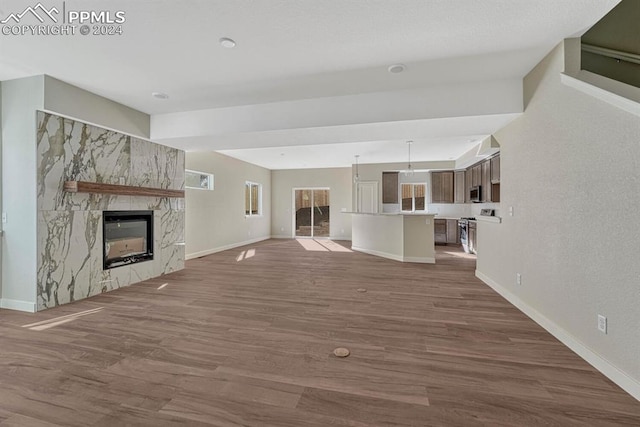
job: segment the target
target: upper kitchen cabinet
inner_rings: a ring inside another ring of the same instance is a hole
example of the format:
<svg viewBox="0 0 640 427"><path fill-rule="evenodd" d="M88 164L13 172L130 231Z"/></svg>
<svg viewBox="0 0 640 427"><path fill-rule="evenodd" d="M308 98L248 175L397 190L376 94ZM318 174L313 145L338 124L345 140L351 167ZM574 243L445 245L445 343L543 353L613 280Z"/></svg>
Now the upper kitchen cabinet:
<svg viewBox="0 0 640 427"><path fill-rule="evenodd" d="M491 164L491 202L500 202L500 157L501 156L497 155L490 160Z"/></svg>
<svg viewBox="0 0 640 427"><path fill-rule="evenodd" d="M466 176L465 171L454 171L454 203L465 203L467 196Z"/></svg>
<svg viewBox="0 0 640 427"><path fill-rule="evenodd" d="M383 172L382 177L382 193L383 203L388 204L395 204L399 203L398 199L399 177L399 172Z"/></svg>
<svg viewBox="0 0 640 427"><path fill-rule="evenodd" d="M499 183L500 181L500 157L501 156L497 155L496 156L490 159L491 165L491 183Z"/></svg>
<svg viewBox="0 0 640 427"><path fill-rule="evenodd" d="M481 163L481 202L492 202L491 181L491 160L487 160Z"/></svg>
<svg viewBox="0 0 640 427"><path fill-rule="evenodd" d="M477 186L482 185L482 167L481 163L476 164L470 168L471 176L471 186Z"/></svg>
<svg viewBox="0 0 640 427"><path fill-rule="evenodd" d="M439 172L431 172L431 203L454 203L454 171L441 171Z"/></svg>

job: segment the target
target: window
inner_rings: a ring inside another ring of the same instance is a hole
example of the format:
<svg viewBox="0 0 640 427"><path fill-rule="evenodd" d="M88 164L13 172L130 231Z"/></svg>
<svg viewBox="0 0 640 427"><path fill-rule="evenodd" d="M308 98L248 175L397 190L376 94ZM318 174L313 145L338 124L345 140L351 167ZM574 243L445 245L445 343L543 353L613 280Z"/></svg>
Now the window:
<svg viewBox="0 0 640 427"><path fill-rule="evenodd" d="M185 170L185 188L195 189L212 190L214 189L214 179L213 174L189 170Z"/></svg>
<svg viewBox="0 0 640 427"><path fill-rule="evenodd" d="M402 211L424 211L426 206L425 204L426 188L426 184L404 184L403 182L402 187Z"/></svg>
<svg viewBox="0 0 640 427"><path fill-rule="evenodd" d="M262 214L261 209L261 184L250 182L246 182L245 187L245 216L256 216Z"/></svg>

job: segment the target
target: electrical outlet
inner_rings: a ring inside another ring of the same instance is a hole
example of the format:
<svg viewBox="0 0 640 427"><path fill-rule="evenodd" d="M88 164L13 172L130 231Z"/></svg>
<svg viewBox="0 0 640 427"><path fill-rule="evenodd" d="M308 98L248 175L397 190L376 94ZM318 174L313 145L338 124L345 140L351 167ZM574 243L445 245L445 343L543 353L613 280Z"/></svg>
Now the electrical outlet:
<svg viewBox="0 0 640 427"><path fill-rule="evenodd" d="M509 209L509 216L513 216L514 214L514 210L513 206L510 206Z"/></svg>
<svg viewBox="0 0 640 427"><path fill-rule="evenodd" d="M598 330L606 334L607 334L607 319L606 317L602 315L598 315Z"/></svg>
<svg viewBox="0 0 640 427"><path fill-rule="evenodd" d="M516 273L516 283L517 285L521 285L522 284L522 280L521 273Z"/></svg>
<svg viewBox="0 0 640 427"><path fill-rule="evenodd" d="M119 177L119 184L121 185L125 185L126 182L125 177Z"/></svg>

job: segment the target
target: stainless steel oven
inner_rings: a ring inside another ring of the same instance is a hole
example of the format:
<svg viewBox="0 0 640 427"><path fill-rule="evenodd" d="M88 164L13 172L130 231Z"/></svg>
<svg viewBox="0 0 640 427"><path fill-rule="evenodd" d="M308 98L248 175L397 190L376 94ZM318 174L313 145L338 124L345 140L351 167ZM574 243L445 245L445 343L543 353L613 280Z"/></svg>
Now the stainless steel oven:
<svg viewBox="0 0 640 427"><path fill-rule="evenodd" d="M467 253L471 253L471 249L469 243L469 220L475 220L475 218L471 217L469 218L462 218L458 220L458 224L460 233L460 241L463 247L463 250Z"/></svg>

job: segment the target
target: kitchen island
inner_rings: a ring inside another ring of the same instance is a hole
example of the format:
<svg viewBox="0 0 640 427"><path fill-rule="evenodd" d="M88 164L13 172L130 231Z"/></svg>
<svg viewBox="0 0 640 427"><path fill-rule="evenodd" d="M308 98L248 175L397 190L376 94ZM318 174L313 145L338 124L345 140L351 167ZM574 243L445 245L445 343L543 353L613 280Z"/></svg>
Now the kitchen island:
<svg viewBox="0 0 640 427"><path fill-rule="evenodd" d="M434 224L434 214L424 213L365 213L349 212L352 216L352 250L403 262L424 263L435 263Z"/></svg>

